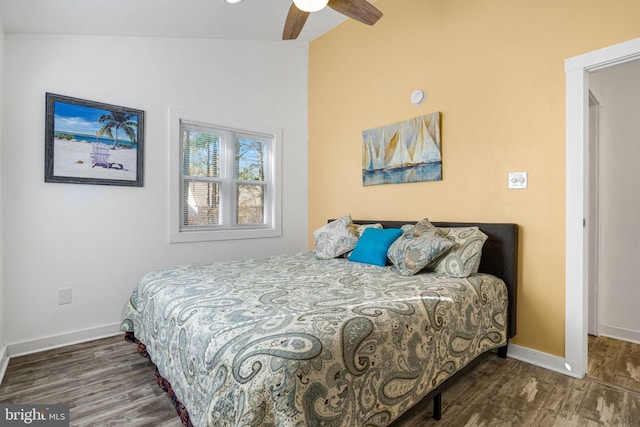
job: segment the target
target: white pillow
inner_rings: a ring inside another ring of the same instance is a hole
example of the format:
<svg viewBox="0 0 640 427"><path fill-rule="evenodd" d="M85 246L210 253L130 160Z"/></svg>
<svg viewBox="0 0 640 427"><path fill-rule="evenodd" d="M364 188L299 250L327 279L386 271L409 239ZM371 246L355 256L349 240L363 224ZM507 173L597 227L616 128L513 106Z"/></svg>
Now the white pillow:
<svg viewBox="0 0 640 427"><path fill-rule="evenodd" d="M358 233L356 228L352 226L352 221L349 213L344 216L323 226L312 233L315 244L315 249L317 258L322 259L329 259L337 257L346 253L354 249L358 240Z"/></svg>

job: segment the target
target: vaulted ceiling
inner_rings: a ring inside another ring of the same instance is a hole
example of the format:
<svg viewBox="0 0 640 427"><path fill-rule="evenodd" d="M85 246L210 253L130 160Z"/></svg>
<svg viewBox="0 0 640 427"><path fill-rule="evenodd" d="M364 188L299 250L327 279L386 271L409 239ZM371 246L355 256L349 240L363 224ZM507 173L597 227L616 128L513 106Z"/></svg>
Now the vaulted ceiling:
<svg viewBox="0 0 640 427"><path fill-rule="evenodd" d="M243 0L240 4L231 5L222 0L0 0L0 19L6 33L66 34L205 38L276 41L281 40L284 23L292 0ZM344 21L345 17L329 8L312 14L297 41L308 42Z"/></svg>

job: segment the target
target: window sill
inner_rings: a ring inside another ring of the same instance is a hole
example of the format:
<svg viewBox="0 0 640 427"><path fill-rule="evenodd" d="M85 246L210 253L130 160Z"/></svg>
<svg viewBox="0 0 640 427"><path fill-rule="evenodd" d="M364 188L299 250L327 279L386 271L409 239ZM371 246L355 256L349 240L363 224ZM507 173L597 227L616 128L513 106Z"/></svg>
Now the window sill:
<svg viewBox="0 0 640 427"><path fill-rule="evenodd" d="M197 231L199 230L176 232L172 232L169 237L170 243L183 243L194 242L215 241L245 239L252 239L265 238L282 237L282 230L278 227L276 228L243 229L209 230Z"/></svg>

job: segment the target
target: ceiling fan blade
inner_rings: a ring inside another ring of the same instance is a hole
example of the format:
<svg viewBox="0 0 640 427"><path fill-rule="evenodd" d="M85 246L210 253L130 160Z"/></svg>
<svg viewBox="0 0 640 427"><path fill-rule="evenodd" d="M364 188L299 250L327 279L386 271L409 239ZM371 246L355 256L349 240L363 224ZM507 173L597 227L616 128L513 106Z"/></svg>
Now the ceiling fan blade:
<svg viewBox="0 0 640 427"><path fill-rule="evenodd" d="M285 40L289 40L296 39L300 33L310 14L297 8L295 4L292 3L287 16L284 27L282 39Z"/></svg>
<svg viewBox="0 0 640 427"><path fill-rule="evenodd" d="M368 25L374 25L384 14L366 0L329 0L328 6L337 11L353 19Z"/></svg>

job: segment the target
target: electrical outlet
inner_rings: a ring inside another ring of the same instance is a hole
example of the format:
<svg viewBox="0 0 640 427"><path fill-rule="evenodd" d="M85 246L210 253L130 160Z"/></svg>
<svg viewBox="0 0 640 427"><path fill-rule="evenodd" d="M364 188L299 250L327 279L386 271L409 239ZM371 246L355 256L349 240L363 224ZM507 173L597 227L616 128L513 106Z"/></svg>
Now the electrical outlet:
<svg viewBox="0 0 640 427"><path fill-rule="evenodd" d="M509 174L508 189L526 189L528 186L528 172L510 172Z"/></svg>
<svg viewBox="0 0 640 427"><path fill-rule="evenodd" d="M66 288L64 289L59 289L59 305L70 304L72 303L72 289L70 288Z"/></svg>

